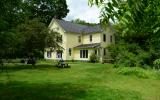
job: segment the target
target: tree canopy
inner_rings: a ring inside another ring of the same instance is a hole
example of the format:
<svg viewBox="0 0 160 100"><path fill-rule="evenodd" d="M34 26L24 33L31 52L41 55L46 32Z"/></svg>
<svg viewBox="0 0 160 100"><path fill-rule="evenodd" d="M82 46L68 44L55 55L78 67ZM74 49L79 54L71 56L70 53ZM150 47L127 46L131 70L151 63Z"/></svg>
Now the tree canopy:
<svg viewBox="0 0 160 100"><path fill-rule="evenodd" d="M87 22L84 20L82 20L78 18L79 19L72 20L71 22L84 25L93 26L98 24L96 23L91 23Z"/></svg>
<svg viewBox="0 0 160 100"><path fill-rule="evenodd" d="M149 58L151 62L152 61L160 57L159 55L160 47L160 43L159 45L160 39L160 26L159 28L160 22L160 1L158 0L109 0L111 1L105 0L89 0L91 5L95 4L100 7L102 8L101 13L101 22L103 23L107 23L110 21L114 22L116 24L116 28L117 34L121 39L120 40L124 42L123 45L137 44L137 46L141 48L143 50L149 53L148 60ZM136 53L132 51L129 50L128 52L133 53L134 57L139 52ZM132 46L128 46L126 48L130 47ZM123 55L120 57L124 57ZM120 41L117 42L120 43ZM121 45L116 45L119 46Z"/></svg>
<svg viewBox="0 0 160 100"><path fill-rule="evenodd" d="M41 22L46 23L44 24L48 25L53 17L58 19L62 19L62 18L66 17L66 16L69 11L67 7L66 0L24 0L24 1L23 5L27 5L25 7L25 12L28 13L30 18L39 18Z"/></svg>
<svg viewBox="0 0 160 100"><path fill-rule="evenodd" d="M0 45L1 43L0 50L0 56L5 56L12 55L16 57L13 53L17 53L18 51L23 50L27 52L32 51L36 49L40 51L44 50L44 47L47 46L46 43L45 39L49 36L51 36L50 38L57 38L55 37L57 34L56 32L53 36L49 35L54 33L53 32L49 34L48 34L48 30L47 28L52 18L54 17L58 19L61 19L65 17L69 11L67 7L66 0L13 0L0 0L0 13L1 11L0 18ZM56 48L59 45L51 45ZM57 44L57 41L51 41L56 43L53 44Z"/></svg>
<svg viewBox="0 0 160 100"><path fill-rule="evenodd" d="M59 35L58 33L50 31L48 29L45 25L45 24L41 22L40 23L38 19L35 19L27 21L25 23L21 24L17 27L17 31L19 38L19 44L21 44L21 48L19 48L19 51L21 51L24 53L20 53L25 56L30 55L30 53L35 54L33 55L42 56L43 58L43 53L45 48L53 48L55 49L60 47L58 43L62 42L60 41L56 41L56 40Z"/></svg>

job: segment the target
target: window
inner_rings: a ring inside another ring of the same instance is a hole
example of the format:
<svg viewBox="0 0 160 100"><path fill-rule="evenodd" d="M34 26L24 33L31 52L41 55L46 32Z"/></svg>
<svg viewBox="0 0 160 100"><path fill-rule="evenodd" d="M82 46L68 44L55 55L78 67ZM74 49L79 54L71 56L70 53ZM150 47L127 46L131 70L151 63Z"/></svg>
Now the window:
<svg viewBox="0 0 160 100"><path fill-rule="evenodd" d="M88 50L80 50L80 58L88 58Z"/></svg>
<svg viewBox="0 0 160 100"><path fill-rule="evenodd" d="M113 41L113 36L111 34L110 39L111 44Z"/></svg>
<svg viewBox="0 0 160 100"><path fill-rule="evenodd" d="M72 52L70 47L69 50L69 56L71 56L71 52Z"/></svg>
<svg viewBox="0 0 160 100"><path fill-rule="evenodd" d="M47 58L51 58L52 56L50 51L47 51Z"/></svg>
<svg viewBox="0 0 160 100"><path fill-rule="evenodd" d="M86 58L86 50L83 50L82 53L82 58Z"/></svg>
<svg viewBox="0 0 160 100"><path fill-rule="evenodd" d="M81 43L81 36L78 36L78 42Z"/></svg>
<svg viewBox="0 0 160 100"><path fill-rule="evenodd" d="M104 57L106 54L106 49L104 47L103 52Z"/></svg>
<svg viewBox="0 0 160 100"><path fill-rule="evenodd" d="M90 35L90 42L92 42L92 35Z"/></svg>
<svg viewBox="0 0 160 100"><path fill-rule="evenodd" d="M80 50L80 58L84 58L82 57L83 53L83 50Z"/></svg>
<svg viewBox="0 0 160 100"><path fill-rule="evenodd" d="M56 54L56 58L62 58L62 52L64 51L58 50L57 50Z"/></svg>
<svg viewBox="0 0 160 100"><path fill-rule="evenodd" d="M97 50L95 50L95 55L97 55Z"/></svg>
<svg viewBox="0 0 160 100"><path fill-rule="evenodd" d="M103 41L106 42L106 34L103 34Z"/></svg>

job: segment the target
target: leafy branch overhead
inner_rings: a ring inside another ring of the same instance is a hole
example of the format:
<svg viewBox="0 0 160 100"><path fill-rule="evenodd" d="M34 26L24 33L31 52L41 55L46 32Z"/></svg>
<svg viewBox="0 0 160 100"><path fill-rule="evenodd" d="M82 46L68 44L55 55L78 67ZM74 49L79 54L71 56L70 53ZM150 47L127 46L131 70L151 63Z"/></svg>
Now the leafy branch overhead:
<svg viewBox="0 0 160 100"><path fill-rule="evenodd" d="M107 22L111 20L116 23L118 23L122 26L123 26L125 30L123 30L123 35L125 35L127 33L155 33L159 31L160 31L160 28L158 28L159 24L157 21L159 21L160 10L160 1L158 0L121 0L89 0L91 5L95 4L101 7L102 8L101 15L101 21L103 22Z"/></svg>
<svg viewBox="0 0 160 100"><path fill-rule="evenodd" d="M128 62L138 62L142 67L146 64L151 65L153 64L154 60L159 59L160 55L160 27L160 0L89 0L90 4L93 5L97 5L100 9L101 7L101 23L115 22L114 23L114 24L116 32L116 37L117 45L115 45L109 50L112 54L116 53L116 57L112 56L113 58L120 57L117 59L117 63L127 63L127 66L130 66ZM134 51L129 51L131 50L126 48L132 48L134 44L136 48L137 46L138 48L138 52L136 53L134 48ZM125 46L125 50L120 50L114 48L120 48ZM124 51L126 51L125 53L124 55ZM136 65L135 63L132 65ZM130 60L128 58L129 56ZM143 56L145 57L140 57Z"/></svg>

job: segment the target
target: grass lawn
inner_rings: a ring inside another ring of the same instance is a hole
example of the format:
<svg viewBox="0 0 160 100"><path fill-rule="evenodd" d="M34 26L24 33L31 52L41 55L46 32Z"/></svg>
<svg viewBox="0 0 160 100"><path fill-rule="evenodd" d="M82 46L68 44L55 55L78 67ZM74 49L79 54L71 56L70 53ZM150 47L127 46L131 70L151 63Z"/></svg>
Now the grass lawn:
<svg viewBox="0 0 160 100"><path fill-rule="evenodd" d="M42 62L44 63L39 63L36 67L38 68L33 68L29 65L7 65L8 73L4 72L0 72L0 100L160 100L160 79L149 79L139 78L133 75L128 75L128 76L117 73L117 69L113 68L111 64L97 64L85 63L75 62L70 64L72 68L65 69L61 69L54 67L51 63L47 62L48 63Z"/></svg>

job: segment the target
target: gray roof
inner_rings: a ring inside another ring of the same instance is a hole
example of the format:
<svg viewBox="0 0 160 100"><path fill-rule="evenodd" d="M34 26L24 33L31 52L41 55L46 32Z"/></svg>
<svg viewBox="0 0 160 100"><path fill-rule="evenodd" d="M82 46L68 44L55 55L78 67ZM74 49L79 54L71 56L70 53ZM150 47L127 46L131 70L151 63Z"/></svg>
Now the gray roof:
<svg viewBox="0 0 160 100"><path fill-rule="evenodd" d="M100 43L94 43L92 44L84 44L74 47L77 48L96 48L100 47Z"/></svg>
<svg viewBox="0 0 160 100"><path fill-rule="evenodd" d="M85 25L77 24L67 21L55 19L59 24L66 32L79 33L85 33L83 34L90 33L95 33L102 32L102 28L101 30L100 25L90 26Z"/></svg>

